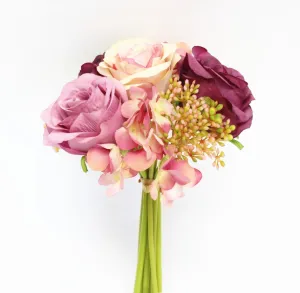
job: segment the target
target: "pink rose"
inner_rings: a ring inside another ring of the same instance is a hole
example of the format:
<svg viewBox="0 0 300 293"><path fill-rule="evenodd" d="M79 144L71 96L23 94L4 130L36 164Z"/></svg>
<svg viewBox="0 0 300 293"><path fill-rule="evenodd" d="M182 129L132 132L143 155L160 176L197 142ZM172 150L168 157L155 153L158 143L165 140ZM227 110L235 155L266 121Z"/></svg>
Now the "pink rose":
<svg viewBox="0 0 300 293"><path fill-rule="evenodd" d="M57 146L72 154L86 154L88 150L98 144L111 143L115 142L115 131L120 128L125 120L121 113L121 104L127 100L127 95L125 90L121 83L116 80L109 78L97 76L93 74L84 74L73 81L65 85L60 96L57 101L42 113L42 118L46 123L44 138L45 145Z"/></svg>

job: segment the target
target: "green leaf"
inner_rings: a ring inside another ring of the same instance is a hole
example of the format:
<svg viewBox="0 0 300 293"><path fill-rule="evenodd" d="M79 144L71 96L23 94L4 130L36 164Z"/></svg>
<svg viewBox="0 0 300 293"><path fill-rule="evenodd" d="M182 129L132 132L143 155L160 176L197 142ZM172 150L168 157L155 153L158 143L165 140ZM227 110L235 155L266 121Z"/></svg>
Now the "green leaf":
<svg viewBox="0 0 300 293"><path fill-rule="evenodd" d="M81 166L84 173L87 173L88 171L88 169L86 163L86 158L87 157L83 156L81 158Z"/></svg>
<svg viewBox="0 0 300 293"><path fill-rule="evenodd" d="M245 147L237 140L234 139L229 141L236 146L239 150L241 150Z"/></svg>

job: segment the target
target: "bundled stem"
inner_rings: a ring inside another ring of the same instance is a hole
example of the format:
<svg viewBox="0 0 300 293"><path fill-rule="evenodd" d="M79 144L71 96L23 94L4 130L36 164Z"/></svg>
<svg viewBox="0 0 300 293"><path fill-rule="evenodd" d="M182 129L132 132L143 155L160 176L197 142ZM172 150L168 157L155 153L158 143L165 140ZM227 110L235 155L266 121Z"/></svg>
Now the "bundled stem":
<svg viewBox="0 0 300 293"><path fill-rule="evenodd" d="M147 191L143 190L142 199L140 221L139 238L138 261L134 293L162 293L162 280L161 257L161 208L160 195L157 200L153 200ZM141 173L141 178L151 180L155 179L157 171L156 163L146 171Z"/></svg>

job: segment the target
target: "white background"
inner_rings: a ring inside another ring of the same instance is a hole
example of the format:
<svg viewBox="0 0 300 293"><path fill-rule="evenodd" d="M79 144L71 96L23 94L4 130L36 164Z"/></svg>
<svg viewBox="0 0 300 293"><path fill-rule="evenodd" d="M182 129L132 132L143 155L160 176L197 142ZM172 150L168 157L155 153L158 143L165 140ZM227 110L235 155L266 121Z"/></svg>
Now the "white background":
<svg viewBox="0 0 300 293"><path fill-rule="evenodd" d="M39 116L41 111L57 98L64 83L75 78L82 63L91 60L118 39L139 36L170 42L181 41L204 46L225 64L238 69L244 74L256 98L253 104L255 118L252 129L244 132L240 138L246 147L240 152L232 146L226 148L227 167L221 171L215 171L208 162L198 165L204 175L202 182L195 189L186 190L186 197L163 211L163 253L164 293L194 293L300 292L300 259L299 122L299 51L299 10L297 1L186 0L177 2L172 0L117 0L113 1L91 0L22 0L1 2L0 17L1 37L0 158L0 293L94 293L98 292L129 293L133 291L137 249L137 234L141 187L135 179L127 181L125 190L113 198L107 198L102 187L98 186L96 173L82 174L78 158L61 152L57 154L42 145L43 124Z"/></svg>

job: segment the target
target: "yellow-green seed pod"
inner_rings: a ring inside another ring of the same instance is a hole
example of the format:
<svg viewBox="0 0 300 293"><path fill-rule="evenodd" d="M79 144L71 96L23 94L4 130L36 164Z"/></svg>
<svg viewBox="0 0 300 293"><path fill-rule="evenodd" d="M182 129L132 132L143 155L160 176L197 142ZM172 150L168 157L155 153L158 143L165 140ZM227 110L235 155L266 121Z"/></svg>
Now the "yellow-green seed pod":
<svg viewBox="0 0 300 293"><path fill-rule="evenodd" d="M229 141L231 141L233 138L234 137L230 134L227 136Z"/></svg>
<svg viewBox="0 0 300 293"><path fill-rule="evenodd" d="M219 111L223 109L223 104L218 104L216 108L217 111Z"/></svg>
<svg viewBox="0 0 300 293"><path fill-rule="evenodd" d="M220 124L222 123L222 116L220 114L216 114L215 117L214 121Z"/></svg>
<svg viewBox="0 0 300 293"><path fill-rule="evenodd" d="M210 115L215 115L216 113L216 109L213 107L212 106L209 110Z"/></svg>

